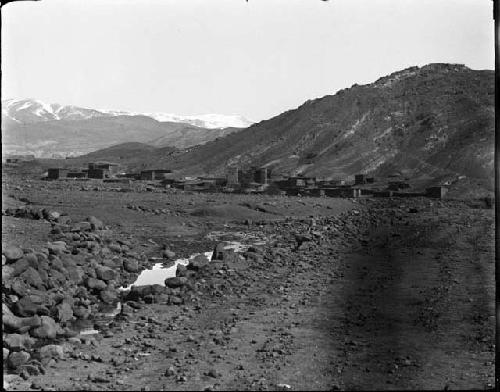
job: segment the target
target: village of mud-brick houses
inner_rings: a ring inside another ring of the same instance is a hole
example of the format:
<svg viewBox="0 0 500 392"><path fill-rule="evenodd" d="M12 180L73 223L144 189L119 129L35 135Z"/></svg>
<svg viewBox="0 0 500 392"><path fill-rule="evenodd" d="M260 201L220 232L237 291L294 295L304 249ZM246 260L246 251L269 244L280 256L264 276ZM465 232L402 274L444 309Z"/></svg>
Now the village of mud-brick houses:
<svg viewBox="0 0 500 392"><path fill-rule="evenodd" d="M192 177L180 176L170 169L150 169L131 173L122 171L119 164L108 162L90 162L86 169L49 168L45 180L99 180L104 182L131 183L137 181L141 181L157 187L180 189L186 191L238 193L256 193L299 196L334 197L350 198L367 197L420 197L443 198L447 191L447 186L434 186L418 192L413 190L408 178L399 173L394 173L383 179L369 176L365 174L357 174L351 179L324 179L299 175L285 176L273 174L269 168L263 167L251 167L245 170L236 166L227 167L225 177Z"/></svg>

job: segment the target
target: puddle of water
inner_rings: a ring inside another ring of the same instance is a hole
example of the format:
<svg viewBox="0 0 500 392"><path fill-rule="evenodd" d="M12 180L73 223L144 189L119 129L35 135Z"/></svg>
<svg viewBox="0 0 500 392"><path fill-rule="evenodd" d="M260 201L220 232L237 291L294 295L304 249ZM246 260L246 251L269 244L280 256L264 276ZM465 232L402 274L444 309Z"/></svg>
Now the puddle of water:
<svg viewBox="0 0 500 392"><path fill-rule="evenodd" d="M164 267L162 263L155 263L151 269L143 270L138 277L135 282L124 288L120 288L120 290L125 291L130 290L132 286L142 286L158 284L163 286L165 279L176 276L177 265L181 264L185 266L193 259L197 256L201 254L205 255L210 261L214 252L210 251L208 252L192 254L189 258L177 259L172 266ZM224 249L232 249L236 252L246 251L250 245L265 245L266 241L260 241L255 241L250 244L244 244L239 241L224 241L225 244Z"/></svg>
<svg viewBox="0 0 500 392"><path fill-rule="evenodd" d="M185 266L194 258L202 254L204 254L210 261L214 252L210 251L208 252L200 253L196 253L187 258L178 259L174 261L174 264L168 267L164 267L163 263L155 263L151 269L143 270L134 283L126 287L122 287L118 290L125 291L130 290L132 286L143 286L157 284L164 285L165 279L176 276L177 265L181 264ZM255 241L250 244L244 244L238 241L224 241L224 249L232 249L236 252L242 252L247 250L251 245L264 245L266 241ZM118 302L114 308L99 312L99 316L110 320L120 313L122 306L121 302ZM79 328L75 325L76 328L79 332L79 336L98 334L100 330L96 330L93 326L87 325L80 326Z"/></svg>
<svg viewBox="0 0 500 392"><path fill-rule="evenodd" d="M143 270L138 277L135 282L124 288L120 288L120 290L125 291L130 290L132 286L142 286L158 284L163 286L165 279L176 276L177 265L181 264L185 266L193 259L197 256L203 254L210 260L212 256L213 252L209 251L210 252L198 253L194 254L187 258L179 259L175 260L174 265L168 267L164 267L162 263L156 263L152 268L147 270Z"/></svg>

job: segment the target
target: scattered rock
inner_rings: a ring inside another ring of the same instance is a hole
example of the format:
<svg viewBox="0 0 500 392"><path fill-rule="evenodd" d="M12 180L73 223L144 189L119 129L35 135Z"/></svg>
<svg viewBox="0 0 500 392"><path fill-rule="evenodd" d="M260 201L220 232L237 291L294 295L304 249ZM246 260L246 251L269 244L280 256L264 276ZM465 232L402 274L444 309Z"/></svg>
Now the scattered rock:
<svg viewBox="0 0 500 392"><path fill-rule="evenodd" d="M164 249L166 250L163 250L162 254L164 258L171 259L175 258L176 254L176 253L168 249Z"/></svg>
<svg viewBox="0 0 500 392"><path fill-rule="evenodd" d="M30 354L24 351L19 351L17 352L11 352L8 358L7 363L10 368L15 369L16 369L22 365L26 364L29 360L30 358Z"/></svg>
<svg viewBox="0 0 500 392"><path fill-rule="evenodd" d="M172 366L171 366L166 370L164 375L167 377L170 377L176 375L177 372L176 371L174 367Z"/></svg>
<svg viewBox="0 0 500 392"><path fill-rule="evenodd" d="M124 259L123 265L124 269L128 272L134 273L139 271L139 264L137 260L130 259L126 259L125 261Z"/></svg>
<svg viewBox="0 0 500 392"><path fill-rule="evenodd" d="M95 269L97 277L97 278L107 282L108 281L116 279L116 272L112 269L108 267L103 266L99 266Z"/></svg>
<svg viewBox="0 0 500 392"><path fill-rule="evenodd" d="M58 328L57 324L54 319L48 316L41 316L41 325L38 327L30 331L31 335L38 338L45 338L52 339L56 338Z"/></svg>
<svg viewBox="0 0 500 392"><path fill-rule="evenodd" d="M107 304L112 304L118 301L118 295L116 291L115 290L107 289L106 290L102 290L100 293L100 297L103 302Z"/></svg>
<svg viewBox="0 0 500 392"><path fill-rule="evenodd" d="M89 289L99 291L106 289L107 285L106 284L103 280L92 278L94 277L89 277L87 280L86 285Z"/></svg>
<svg viewBox="0 0 500 392"><path fill-rule="evenodd" d="M168 287L172 288L176 288L184 286L187 282L188 281L186 277L170 277L172 278L167 278L165 281L165 285Z"/></svg>
<svg viewBox="0 0 500 392"><path fill-rule="evenodd" d="M193 258L187 266L187 269L197 271L203 268L209 264L209 262L208 258L204 255L197 255L197 256Z"/></svg>
<svg viewBox="0 0 500 392"><path fill-rule="evenodd" d="M7 246L2 250L2 254L5 256L7 263L10 263L20 259L23 257L23 252L20 248L13 246Z"/></svg>
<svg viewBox="0 0 500 392"><path fill-rule="evenodd" d="M30 350L32 346L36 341L27 334L9 334L4 336L3 341L4 345L11 351L15 351ZM4 353L5 355L5 350Z"/></svg>
<svg viewBox="0 0 500 392"><path fill-rule="evenodd" d="M65 355L64 354L64 347L60 345L54 345L50 344L52 345L47 345L40 348L40 356L42 359L42 364L45 359L50 359L54 358L59 359L64 359Z"/></svg>
<svg viewBox="0 0 500 392"><path fill-rule="evenodd" d="M87 220L90 224L92 230L100 230L104 229L104 225L102 221L93 216L91 216L87 218Z"/></svg>

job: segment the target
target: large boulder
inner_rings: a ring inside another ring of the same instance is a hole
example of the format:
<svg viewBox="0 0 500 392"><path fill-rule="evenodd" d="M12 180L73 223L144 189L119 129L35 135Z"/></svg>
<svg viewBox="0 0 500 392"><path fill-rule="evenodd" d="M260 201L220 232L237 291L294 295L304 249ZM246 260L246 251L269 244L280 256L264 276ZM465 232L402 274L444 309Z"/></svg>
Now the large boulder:
<svg viewBox="0 0 500 392"><path fill-rule="evenodd" d="M61 225L69 225L70 222L71 224L71 220L69 216L67 215L60 215L57 220L57 222Z"/></svg>
<svg viewBox="0 0 500 392"><path fill-rule="evenodd" d="M19 275L28 269L30 266L27 260L23 258L20 259L9 265L9 266L13 268L14 270L11 276L17 276Z"/></svg>
<svg viewBox="0 0 500 392"><path fill-rule="evenodd" d="M47 345L40 348L40 352L39 353L43 364L45 360L54 358L57 359L64 359L65 354L64 353L64 347L60 345L56 345L50 344L52 345Z"/></svg>
<svg viewBox="0 0 500 392"><path fill-rule="evenodd" d="M176 270L176 277L186 277L187 275L187 270L186 266L182 264L178 264Z"/></svg>
<svg viewBox="0 0 500 392"><path fill-rule="evenodd" d="M37 315L30 317L19 317L14 315L10 310L6 304L2 304L2 320L5 330L22 334L28 331L33 328L41 326L41 318Z"/></svg>
<svg viewBox="0 0 500 392"><path fill-rule="evenodd" d="M7 360L7 363L10 368L15 369L25 364L29 361L30 357L30 354L24 351L20 351L18 352L11 352Z"/></svg>
<svg viewBox="0 0 500 392"><path fill-rule="evenodd" d="M125 271L129 272L134 273L139 271L139 264L137 260L131 259L125 259L123 262L123 266L125 270Z"/></svg>
<svg viewBox="0 0 500 392"><path fill-rule="evenodd" d="M15 276L15 269L10 265L3 265L2 268L2 282L8 282L11 278Z"/></svg>
<svg viewBox="0 0 500 392"><path fill-rule="evenodd" d="M100 230L104 229L104 225L102 221L93 216L91 216L87 218L87 220L90 224L92 230Z"/></svg>
<svg viewBox="0 0 500 392"><path fill-rule="evenodd" d="M108 281L113 280L116 278L116 272L112 269L108 267L101 266L97 266L95 270L98 278L104 281Z"/></svg>
<svg viewBox="0 0 500 392"><path fill-rule="evenodd" d="M27 334L8 334L4 336L3 341L4 345L11 351L30 350L35 342L36 341Z"/></svg>
<svg viewBox="0 0 500 392"><path fill-rule="evenodd" d="M57 312L56 317L57 321L61 322L65 322L71 320L73 316L73 311L72 307L70 303L66 301L64 301L55 307Z"/></svg>
<svg viewBox="0 0 500 392"><path fill-rule="evenodd" d="M175 258L176 255L175 252L172 251L168 249L164 249L166 250L163 250L162 255L164 258L171 259Z"/></svg>
<svg viewBox="0 0 500 392"><path fill-rule="evenodd" d="M59 329L57 324L55 320L48 316L41 316L41 325L38 327L31 330L30 333L33 336L39 338L45 338L52 339L56 338Z"/></svg>
<svg viewBox="0 0 500 392"><path fill-rule="evenodd" d="M49 268L54 269L61 272L64 271L65 271L64 265L62 261L58 256L54 255L50 255L48 259L49 267Z"/></svg>
<svg viewBox="0 0 500 392"><path fill-rule="evenodd" d="M22 258L23 256L23 252L20 248L13 246L6 246L6 247L2 249L2 253L5 257L8 264Z"/></svg>
<svg viewBox="0 0 500 392"><path fill-rule="evenodd" d="M34 252L30 252L30 253L25 254L23 258L24 259L28 262L28 265L36 269L40 268L39 267L39 261L37 256Z"/></svg>
<svg viewBox="0 0 500 392"><path fill-rule="evenodd" d="M187 269L197 271L205 267L209 264L209 262L208 258L204 255L201 254L194 257L187 266Z"/></svg>
<svg viewBox="0 0 500 392"><path fill-rule="evenodd" d="M189 280L185 277L170 277L172 278L167 278L165 281L165 285L170 288L176 288L184 286L187 282Z"/></svg>
<svg viewBox="0 0 500 392"><path fill-rule="evenodd" d="M68 266L67 269L67 273L68 273L67 277L73 282L77 284L79 284L83 282L83 277L84 279L85 274L83 270L80 266Z"/></svg>
<svg viewBox="0 0 500 392"><path fill-rule="evenodd" d="M23 279L19 277L14 277L10 283L10 288L13 293L20 297L26 296L27 295L30 288Z"/></svg>
<svg viewBox="0 0 500 392"><path fill-rule="evenodd" d="M153 295L153 296L158 295L164 294L167 290L167 288L157 284L152 285L138 286L132 286L132 287L127 295L126 299L129 300L136 301L140 299L143 299L148 296Z"/></svg>
<svg viewBox="0 0 500 392"><path fill-rule="evenodd" d="M91 310L89 306L78 305L74 305L72 310L75 317L81 319L86 319L90 316L91 312Z"/></svg>
<svg viewBox="0 0 500 392"><path fill-rule="evenodd" d="M33 287L40 289L44 287L44 283L38 272L38 271L31 267L30 267L19 276L27 283L27 284Z"/></svg>
<svg viewBox="0 0 500 392"><path fill-rule="evenodd" d="M13 307L13 312L17 315L21 317L29 317L37 314L40 315L48 315L49 312L48 309L39 302L34 302L32 296L27 295L23 297L18 301L14 303Z"/></svg>
<svg viewBox="0 0 500 392"><path fill-rule="evenodd" d="M116 290L111 289L107 288L109 289L102 290L99 295L102 301L107 304L112 304L118 301L119 299L118 294Z"/></svg>
<svg viewBox="0 0 500 392"><path fill-rule="evenodd" d="M120 253L122 252L122 248L121 247L119 244L109 244L108 247L110 251L116 253Z"/></svg>
<svg viewBox="0 0 500 392"><path fill-rule="evenodd" d="M67 249L67 245L65 241L55 241L50 243L48 243L47 247L49 251L49 254L59 255L64 253Z"/></svg>
<svg viewBox="0 0 500 392"><path fill-rule="evenodd" d="M107 285L106 284L103 280L97 279L90 277L87 280L86 285L88 289L100 291L106 289Z"/></svg>
<svg viewBox="0 0 500 392"><path fill-rule="evenodd" d="M71 232L75 232L77 233L82 232L86 232L90 231L92 226L90 222L79 222L71 225Z"/></svg>
<svg viewBox="0 0 500 392"><path fill-rule="evenodd" d="M46 219L53 222L57 222L59 219L61 215L59 212L55 211L49 211L47 214L47 215Z"/></svg>

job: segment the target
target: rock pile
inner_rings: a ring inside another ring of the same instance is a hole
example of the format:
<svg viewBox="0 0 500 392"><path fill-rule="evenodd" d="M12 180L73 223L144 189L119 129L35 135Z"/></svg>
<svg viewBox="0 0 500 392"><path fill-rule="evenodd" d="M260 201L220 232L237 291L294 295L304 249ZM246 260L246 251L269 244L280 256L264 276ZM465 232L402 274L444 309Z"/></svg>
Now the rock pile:
<svg viewBox="0 0 500 392"><path fill-rule="evenodd" d="M11 216L28 219L41 220L46 220L52 222L56 222L65 223L69 218L60 214L59 212L55 211L51 211L44 208L40 209L33 207L27 206L16 208L8 208L2 211L2 215Z"/></svg>
<svg viewBox="0 0 500 392"><path fill-rule="evenodd" d="M81 222L72 222L69 218L54 211L38 210L27 207L5 212L14 216L36 219L45 219L53 223L49 236L50 242L41 249L22 248L5 244L2 249L2 293L3 349L4 359L9 369L25 377L42 372L49 361L63 358L65 354L64 340L76 336L78 332L75 327L82 320L91 325L99 316L102 306L115 307L120 298L119 287L132 281L136 278L139 271L147 266L147 257L134 253L132 244L125 240L113 240L112 232L98 218L90 217Z"/></svg>

